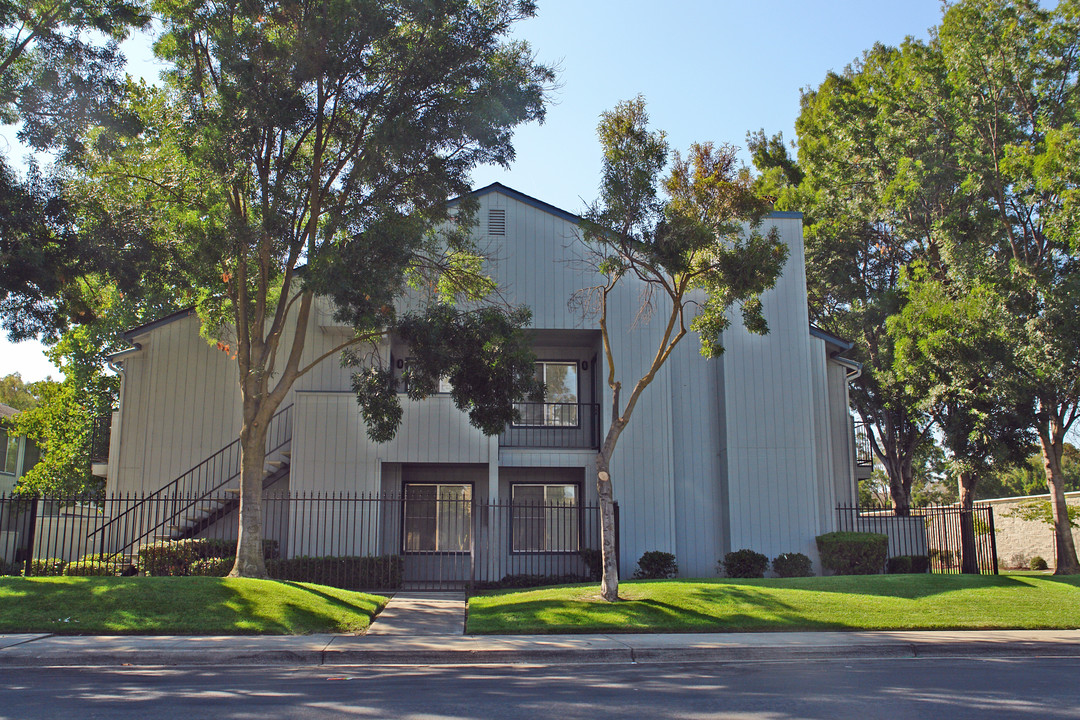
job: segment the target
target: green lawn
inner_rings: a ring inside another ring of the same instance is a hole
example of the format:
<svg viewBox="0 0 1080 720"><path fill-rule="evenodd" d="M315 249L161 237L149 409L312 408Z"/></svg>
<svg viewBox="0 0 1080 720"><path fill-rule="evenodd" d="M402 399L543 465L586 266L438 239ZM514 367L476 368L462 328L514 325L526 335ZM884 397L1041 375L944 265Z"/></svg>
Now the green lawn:
<svg viewBox="0 0 1080 720"><path fill-rule="evenodd" d="M0 578L0 633L35 632L74 634L301 634L321 632L351 633L364 631L386 602L387 598L312 584L245 579L198 577L136 577L126 578L82 577L4 578Z"/></svg>
<svg viewBox="0 0 1080 720"><path fill-rule="evenodd" d="M597 585L560 587L520 592L503 592L469 599L467 632L477 634L773 631L867 629L1043 629L1080 627L1080 576L1064 577L1044 576L876 575L755 580L688 580L623 582L620 586L620 602L611 604L600 601Z"/></svg>

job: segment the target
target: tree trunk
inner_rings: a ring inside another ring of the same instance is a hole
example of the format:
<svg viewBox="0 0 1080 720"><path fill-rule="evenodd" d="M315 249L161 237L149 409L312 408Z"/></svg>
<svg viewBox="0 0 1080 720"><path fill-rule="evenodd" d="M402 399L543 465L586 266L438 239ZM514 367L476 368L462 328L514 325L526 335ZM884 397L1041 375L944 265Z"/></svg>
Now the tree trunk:
<svg viewBox="0 0 1080 720"><path fill-rule="evenodd" d="M1064 432L1056 419L1050 419L1049 427L1041 426L1039 430L1040 440L1054 523L1055 543L1055 574L1069 575L1080 573L1080 564L1078 560L1070 522L1064 488L1064 477L1061 466Z"/></svg>
<svg viewBox="0 0 1080 720"><path fill-rule="evenodd" d="M263 481L266 474L265 463L268 423L257 416L261 413L255 413L256 419L250 423L245 423L240 435L241 447L241 463L239 525L236 560L229 577L267 578L262 539L262 503Z"/></svg>
<svg viewBox="0 0 1080 720"><path fill-rule="evenodd" d="M971 473L961 472L959 480L961 553L960 562L961 572L967 574L979 574L975 534L973 510L976 478Z"/></svg>
<svg viewBox="0 0 1080 720"><path fill-rule="evenodd" d="M886 472L889 480L890 495L893 502L893 511L895 516L905 517L910 515L910 496L911 476L910 463L907 463L907 469L906 478L903 457L889 457L885 465Z"/></svg>
<svg viewBox="0 0 1080 720"><path fill-rule="evenodd" d="M603 567L601 582L601 596L605 601L614 602L618 600L618 590L619 582L616 547L616 536L613 492L608 459L600 454L598 462L597 485L601 517L601 534Z"/></svg>

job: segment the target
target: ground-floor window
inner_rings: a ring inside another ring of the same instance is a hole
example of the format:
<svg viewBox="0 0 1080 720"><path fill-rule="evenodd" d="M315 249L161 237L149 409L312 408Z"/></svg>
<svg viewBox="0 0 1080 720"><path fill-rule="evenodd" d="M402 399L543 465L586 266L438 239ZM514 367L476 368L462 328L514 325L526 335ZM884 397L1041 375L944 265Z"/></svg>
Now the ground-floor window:
<svg viewBox="0 0 1080 720"><path fill-rule="evenodd" d="M511 489L512 499L512 552L575 552L579 550L580 516L578 504L578 487L574 484L513 484Z"/></svg>
<svg viewBox="0 0 1080 720"><path fill-rule="evenodd" d="M466 484L407 483L405 487L404 514L404 552L468 552L470 548L472 487Z"/></svg>

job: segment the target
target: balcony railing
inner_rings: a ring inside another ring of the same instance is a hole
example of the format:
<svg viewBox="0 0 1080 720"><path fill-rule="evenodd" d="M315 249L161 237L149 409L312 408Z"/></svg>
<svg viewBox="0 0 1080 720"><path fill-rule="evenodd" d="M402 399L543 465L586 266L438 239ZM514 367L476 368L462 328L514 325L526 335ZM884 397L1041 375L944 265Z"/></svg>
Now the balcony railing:
<svg viewBox="0 0 1080 720"><path fill-rule="evenodd" d="M873 467L873 455L868 431L865 423L861 421L853 421L853 429L855 445L855 451L856 465L859 467Z"/></svg>
<svg viewBox="0 0 1080 720"><path fill-rule="evenodd" d="M90 458L92 462L107 462L109 455L112 417L111 413L98 415L93 418L91 426L90 453Z"/></svg>
<svg viewBox="0 0 1080 720"><path fill-rule="evenodd" d="M515 406L521 418L518 423L508 426L498 439L501 447L563 448L572 449L599 449L600 435L600 413L598 404L586 403L520 403Z"/></svg>

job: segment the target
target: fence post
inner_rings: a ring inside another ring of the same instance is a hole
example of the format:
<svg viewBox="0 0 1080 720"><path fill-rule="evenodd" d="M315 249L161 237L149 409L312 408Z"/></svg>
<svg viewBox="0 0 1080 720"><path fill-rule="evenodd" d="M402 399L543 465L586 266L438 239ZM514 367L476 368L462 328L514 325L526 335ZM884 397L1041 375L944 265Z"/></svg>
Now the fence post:
<svg viewBox="0 0 1080 720"><path fill-rule="evenodd" d="M996 534L994 520L993 505L987 505L988 518L990 541L991 557L994 576L998 574L998 560L996 548Z"/></svg>
<svg viewBox="0 0 1080 720"><path fill-rule="evenodd" d="M470 578L465 590L465 595L467 599L476 580L476 538L479 531L479 514L477 510L478 501L475 498L467 504L470 514L470 523L472 527L470 534Z"/></svg>
<svg viewBox="0 0 1080 720"><path fill-rule="evenodd" d="M616 568L621 568L621 546L620 523L619 505L615 501L614 506L615 543Z"/></svg>
<svg viewBox="0 0 1080 720"><path fill-rule="evenodd" d="M32 564L34 556L34 550L36 539L38 508L39 499L36 495L30 502L30 513L28 531L28 539L26 547L26 558L24 568L24 575L29 577L32 573Z"/></svg>

